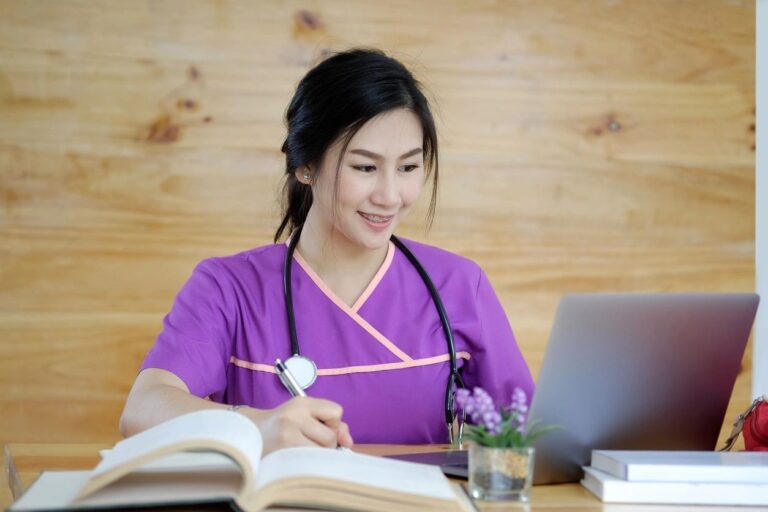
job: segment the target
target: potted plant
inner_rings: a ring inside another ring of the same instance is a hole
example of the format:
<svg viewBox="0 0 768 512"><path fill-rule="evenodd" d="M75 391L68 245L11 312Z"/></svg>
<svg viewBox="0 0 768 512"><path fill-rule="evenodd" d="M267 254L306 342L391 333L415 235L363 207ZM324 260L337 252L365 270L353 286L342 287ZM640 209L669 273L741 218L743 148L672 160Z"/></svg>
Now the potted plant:
<svg viewBox="0 0 768 512"><path fill-rule="evenodd" d="M531 445L541 436L556 426L527 425L528 397L521 388L515 388L509 405L497 408L489 394L481 388L475 387L471 392L467 389L459 389L456 393L456 403L466 422L464 437L471 442L469 450L469 492L474 498L486 500L513 500L527 502L529 498L533 475L535 448Z"/></svg>

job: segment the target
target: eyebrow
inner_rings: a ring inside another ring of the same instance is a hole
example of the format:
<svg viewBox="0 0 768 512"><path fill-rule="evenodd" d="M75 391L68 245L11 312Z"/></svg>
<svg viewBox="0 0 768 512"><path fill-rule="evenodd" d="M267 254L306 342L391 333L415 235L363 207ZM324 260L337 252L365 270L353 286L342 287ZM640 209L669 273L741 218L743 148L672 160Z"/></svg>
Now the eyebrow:
<svg viewBox="0 0 768 512"><path fill-rule="evenodd" d="M382 155L363 149L351 149L349 153L362 155L374 159L381 159ZM423 148L415 148L411 150L400 156L400 159L408 158L408 157L423 153Z"/></svg>

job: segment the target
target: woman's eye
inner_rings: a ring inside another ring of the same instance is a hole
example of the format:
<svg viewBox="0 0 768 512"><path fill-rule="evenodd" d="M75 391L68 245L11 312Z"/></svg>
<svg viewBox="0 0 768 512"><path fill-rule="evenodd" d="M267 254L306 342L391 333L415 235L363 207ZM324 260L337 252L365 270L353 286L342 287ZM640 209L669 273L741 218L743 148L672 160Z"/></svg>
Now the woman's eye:
<svg viewBox="0 0 768 512"><path fill-rule="evenodd" d="M411 165L406 165L402 167L402 170L407 173L411 172L419 167L420 166L413 164L409 164Z"/></svg>
<svg viewBox="0 0 768 512"><path fill-rule="evenodd" d="M369 173L375 171L377 167L370 165L361 165L359 166L353 166L353 168L357 170L365 173Z"/></svg>

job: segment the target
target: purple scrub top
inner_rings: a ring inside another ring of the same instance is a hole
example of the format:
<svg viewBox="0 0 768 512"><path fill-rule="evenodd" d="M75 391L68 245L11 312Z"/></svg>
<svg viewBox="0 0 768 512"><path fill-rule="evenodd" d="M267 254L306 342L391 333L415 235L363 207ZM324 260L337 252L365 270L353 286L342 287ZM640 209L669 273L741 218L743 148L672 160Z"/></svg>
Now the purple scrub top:
<svg viewBox="0 0 768 512"><path fill-rule="evenodd" d="M318 367L318 379L306 390L309 396L328 399L341 404L355 442L406 444L448 442L444 414L444 397L449 371L448 347L437 311L426 286L405 256L390 243L386 259L371 283L355 304L349 307L329 289L298 253L294 253L292 280L297 333L301 354L312 359ZM258 408L273 408L290 398L274 372L275 358L287 359L291 354L283 290L283 265L288 246L276 243L230 256L206 259L197 265L163 321L163 329L140 368L167 369L185 382L191 394L225 404L243 404ZM486 276L475 262L434 247L403 239L425 268L442 298L453 331L459 367L467 387L481 386L500 404L508 404L516 385L532 397L533 381L501 305Z"/></svg>

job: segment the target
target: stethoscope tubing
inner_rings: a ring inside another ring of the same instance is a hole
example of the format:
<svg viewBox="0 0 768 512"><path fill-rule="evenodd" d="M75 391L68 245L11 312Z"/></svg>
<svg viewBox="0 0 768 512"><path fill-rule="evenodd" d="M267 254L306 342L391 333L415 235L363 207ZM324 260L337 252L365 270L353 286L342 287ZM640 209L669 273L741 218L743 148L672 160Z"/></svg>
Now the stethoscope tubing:
<svg viewBox="0 0 768 512"><path fill-rule="evenodd" d="M427 287L438 312L449 350L450 367L449 382L446 390L445 403L445 417L446 423L452 423L454 418L453 411L453 389L455 385L465 387L457 368L457 359L454 340L451 327L441 298L429 275L419 261L406 245L393 234L390 239L395 245L406 257L416 269L423 281Z"/></svg>
<svg viewBox="0 0 768 512"><path fill-rule="evenodd" d="M284 295L285 303L287 314L291 351L292 356L299 356L299 345L297 336L292 294L291 280L292 270L292 262L294 251L299 240L303 225L295 230L289 243L288 251L285 259L283 275Z"/></svg>

